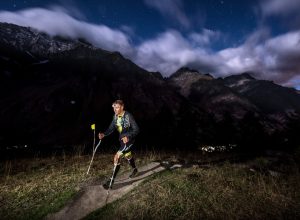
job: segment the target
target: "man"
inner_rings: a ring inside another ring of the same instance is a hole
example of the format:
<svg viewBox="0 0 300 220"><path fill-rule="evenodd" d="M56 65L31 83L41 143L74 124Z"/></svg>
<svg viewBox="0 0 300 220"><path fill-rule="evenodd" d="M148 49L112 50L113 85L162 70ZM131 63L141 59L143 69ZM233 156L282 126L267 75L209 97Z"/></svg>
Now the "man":
<svg viewBox="0 0 300 220"><path fill-rule="evenodd" d="M128 112L124 110L124 102L121 100L116 100L112 105L115 114L111 123L108 129L103 133L99 132L99 140L110 134L114 131L117 130L119 133L120 148L114 157L114 171L112 179L112 184L120 168L120 159L125 157L133 169L129 177L131 178L136 175L138 171L136 167L134 159L131 152L132 147L134 143L135 138L139 131L139 129L132 115ZM107 189L108 189L111 180L109 180L102 186Z"/></svg>

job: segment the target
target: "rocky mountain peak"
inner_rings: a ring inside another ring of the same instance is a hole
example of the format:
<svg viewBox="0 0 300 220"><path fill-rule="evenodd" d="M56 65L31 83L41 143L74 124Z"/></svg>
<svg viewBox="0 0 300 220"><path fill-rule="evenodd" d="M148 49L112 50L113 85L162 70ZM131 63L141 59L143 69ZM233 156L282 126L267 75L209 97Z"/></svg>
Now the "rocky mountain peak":
<svg viewBox="0 0 300 220"><path fill-rule="evenodd" d="M204 74L200 73L196 70L191 69L187 67L183 67L178 70L173 74L169 77L168 81L172 84L178 86L180 89L181 94L187 97L190 93L190 89L192 84L200 80L211 80L215 79L210 75L208 74Z"/></svg>
<svg viewBox="0 0 300 220"><path fill-rule="evenodd" d="M17 25L5 23L0 23L0 40L1 44L6 46L12 49L17 50L25 51L32 56L38 56L45 57L51 55L49 54L57 53L62 51L69 50L76 47L76 44L73 42L60 39L53 39L49 36L43 33L41 33L31 28L27 27L22 27Z"/></svg>
<svg viewBox="0 0 300 220"><path fill-rule="evenodd" d="M81 38L77 39L73 39L60 36L50 36L45 33L36 30L30 27L24 27L13 24L0 22L0 42L2 46L8 48L8 51L22 51L31 57L35 59L38 57L43 58L48 58L54 55L62 53L66 51L74 50L79 47L84 48L95 51L96 50L102 50L94 47L84 39Z"/></svg>
<svg viewBox="0 0 300 220"><path fill-rule="evenodd" d="M192 69L188 67L182 67L176 71L173 75L180 74L188 72L199 73L197 70Z"/></svg>
<svg viewBox="0 0 300 220"><path fill-rule="evenodd" d="M212 79L213 77L209 74L203 74L196 70L188 68L189 67L183 67L179 69L174 73L170 76L170 79L179 78L193 77L200 78L198 77L205 79Z"/></svg>
<svg viewBox="0 0 300 220"><path fill-rule="evenodd" d="M226 86L233 88L234 87L239 87L244 85L244 84L257 79L251 76L253 74L246 72L241 74L236 75L232 75L224 78L224 83L225 81Z"/></svg>
<svg viewBox="0 0 300 220"><path fill-rule="evenodd" d="M245 72L244 73L233 75L231 75L227 77L225 77L225 79L236 80L245 80L243 79L252 80L256 80L253 76L252 77L253 73Z"/></svg>

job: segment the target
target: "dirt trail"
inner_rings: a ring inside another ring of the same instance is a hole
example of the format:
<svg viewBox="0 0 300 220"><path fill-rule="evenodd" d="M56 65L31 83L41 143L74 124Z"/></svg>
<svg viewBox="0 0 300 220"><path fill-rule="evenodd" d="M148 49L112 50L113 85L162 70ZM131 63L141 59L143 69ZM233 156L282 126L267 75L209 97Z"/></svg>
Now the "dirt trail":
<svg viewBox="0 0 300 220"><path fill-rule="evenodd" d="M44 219L49 220L73 220L80 219L84 217L93 211L102 207L106 204L106 198L108 203L112 202L121 197L128 192L134 188L149 176L153 174L161 171L165 169L159 162L153 162L143 167L139 167L139 171L136 177L132 178L128 178L129 174L130 173L126 173L116 178L113 188L109 193L108 200L107 197L107 190L105 190L101 184L92 186L89 186L85 188L71 201L61 210L59 212L50 214Z"/></svg>

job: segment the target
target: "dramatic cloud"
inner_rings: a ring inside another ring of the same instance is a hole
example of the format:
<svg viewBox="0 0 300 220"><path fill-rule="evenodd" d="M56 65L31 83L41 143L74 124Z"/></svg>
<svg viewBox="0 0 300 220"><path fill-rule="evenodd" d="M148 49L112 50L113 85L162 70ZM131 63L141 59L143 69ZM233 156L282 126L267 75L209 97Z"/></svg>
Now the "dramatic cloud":
<svg viewBox="0 0 300 220"><path fill-rule="evenodd" d="M183 27L188 28L191 26L190 22L185 13L184 13L182 1L180 0L144 0L145 4L156 9L164 16L169 19L171 19L180 23Z"/></svg>
<svg viewBox="0 0 300 220"><path fill-rule="evenodd" d="M122 26L119 30L110 28L104 25L97 25L75 19L67 10L57 7L49 9L34 8L15 12L0 11L0 21L17 24L23 26L30 26L40 31L45 32L52 36L59 35L74 38L84 38L94 45L101 48L112 51L118 51L131 60L140 66L150 71L160 71L164 76L168 76L183 66L188 66L199 70L205 73L209 72L216 77L223 77L233 74L237 74L248 71L254 72L256 77L262 79L272 80L283 85L292 86L299 86L300 74L300 30L292 31L272 38L268 28L261 28L253 33L246 39L244 43L236 47L224 49L220 51L213 51L211 47L213 43L219 40L223 37L222 33L215 31L204 29L200 32L188 32L183 34L176 30L168 30L156 36L155 38L146 40L138 45L133 45L129 36L136 37L135 30L128 26Z"/></svg>
<svg viewBox="0 0 300 220"><path fill-rule="evenodd" d="M145 42L137 48L138 53L135 62L150 71L160 71L167 76L183 66L189 66L206 72L210 72L217 77L222 77L249 71L254 73L257 78L271 80L284 85L296 76L300 74L300 31L296 32L292 32L273 38L265 39L267 35L264 30L253 33L243 44L238 47L225 49L214 53L207 47L194 47L200 40L201 44L209 42L215 35L209 35L212 37L205 40L207 36L204 31L203 34L192 34L186 38L176 31L170 30L160 35L156 38Z"/></svg>
<svg viewBox="0 0 300 220"><path fill-rule="evenodd" d="M294 30L298 30L300 27L300 13L299 15L300 7L300 1L298 0L264 0L260 2L260 7L264 18L271 17L275 17L280 18L282 25L286 27Z"/></svg>
<svg viewBox="0 0 300 220"><path fill-rule="evenodd" d="M159 71L165 74L165 75L169 75L183 65L187 64L187 62L195 57L195 53L188 43L181 35L179 32L171 30L160 35L155 39L147 41L140 45L137 49L138 53L137 54L136 61L138 64L151 71Z"/></svg>
<svg viewBox="0 0 300 220"><path fill-rule="evenodd" d="M195 46L210 46L210 45L213 41L218 40L221 36L222 34L219 32L214 31L206 29L202 29L204 30L200 33L192 32L193 33L189 34L189 37L188 37L191 42L195 44Z"/></svg>
<svg viewBox="0 0 300 220"><path fill-rule="evenodd" d="M201 63L203 67L207 67L211 71L213 65L219 62L210 55L209 49L205 49L211 40L210 38L214 38L217 34L213 34L213 32L205 31L201 34L197 33L191 33L186 39L182 34L177 31L173 30L169 30L164 33L159 35L157 38L146 41L137 47L137 56L135 60L137 64L138 64L150 71L160 71L166 76L171 74L181 67L193 63ZM211 58L214 59L212 62Z"/></svg>
<svg viewBox="0 0 300 220"><path fill-rule="evenodd" d="M261 5L262 11L264 15L288 15L291 13L299 13L300 7L300 1L296 0L263 0L262 2L261 0Z"/></svg>
<svg viewBox="0 0 300 220"><path fill-rule="evenodd" d="M22 26L29 26L46 33L52 36L58 35L66 37L75 38L84 38L96 46L108 50L115 51L119 51L124 54L129 54L132 52L127 35L121 31L112 29L104 25L98 25L92 24L78 20L69 15L67 10L63 8L59 7L52 7L52 9L33 8L14 12L0 11L0 21L3 22L13 23Z"/></svg>
<svg viewBox="0 0 300 220"><path fill-rule="evenodd" d="M257 69L258 65L261 66L259 58L257 58L258 53L255 51L255 47L253 40L249 40L247 43L236 48L230 48L217 52L212 52L210 49L210 43L219 38L221 34L216 32L205 30L201 33L192 33L186 37L177 31L173 30L169 30L162 34L160 34L157 38L146 41L137 48L138 53L135 62L150 71L160 71L166 76L171 74L182 66L189 66L205 72L209 72L217 76L226 76L232 74L248 71L253 71Z"/></svg>
<svg viewBox="0 0 300 220"><path fill-rule="evenodd" d="M288 81L295 76L300 74L300 31L295 31L271 39L266 42L264 50L265 50L264 57L270 62L265 62L266 64L265 69L269 71L271 77L273 72L273 79L279 83L284 83Z"/></svg>
<svg viewBox="0 0 300 220"><path fill-rule="evenodd" d="M219 52L223 59L226 68L233 73L243 71L253 71L257 73L259 78L271 80L281 84L284 84L296 76L300 74L300 31L295 31L272 38L269 39L263 42L258 42L255 45L246 41L246 43L237 48L227 49ZM218 72L222 74L222 71Z"/></svg>

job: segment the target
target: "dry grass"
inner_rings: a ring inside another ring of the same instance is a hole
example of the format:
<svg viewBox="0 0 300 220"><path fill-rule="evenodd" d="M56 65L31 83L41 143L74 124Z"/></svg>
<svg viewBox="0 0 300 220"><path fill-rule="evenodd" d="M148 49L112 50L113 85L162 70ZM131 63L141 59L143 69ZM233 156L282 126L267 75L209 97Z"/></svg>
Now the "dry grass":
<svg viewBox="0 0 300 220"><path fill-rule="evenodd" d="M264 157L248 162L248 165L224 163L215 165L214 161L223 160L224 158L193 154L184 156L179 152L171 153L151 150L137 153L136 161L138 166L142 166L150 161L167 159L168 161L179 162L185 157L185 161L207 162L210 166L197 166L160 173L152 177L142 185L119 200L91 214L89 218L96 219L200 219L300 219L300 195L298 187L300 182L299 168L291 164L279 168L283 171L289 170L289 173L276 177L260 172L270 165ZM76 194L81 187L97 182L100 182L111 174L113 154L97 153L89 176L85 175L92 155L83 155L80 151L70 155L62 154L44 158L37 156L31 159L8 160L1 162L0 173L0 219L41 219L51 212L57 211L70 199ZM259 167L254 173L249 170L249 164ZM126 164L120 172L124 172L131 168Z"/></svg>
<svg viewBox="0 0 300 220"><path fill-rule="evenodd" d="M209 168L193 167L171 171L166 171L156 175L142 185L119 200L89 215L86 219L300 219L300 192L299 188L300 178L299 168L293 167L292 172L276 177L256 171L250 171L249 167L244 164L236 164L224 163L223 165L213 166ZM249 162L249 164L262 163L260 158Z"/></svg>
<svg viewBox="0 0 300 220"><path fill-rule="evenodd" d="M100 184L104 179L111 175L112 167L113 154L105 153L98 151L94 159L89 175L86 175L87 169L91 159L91 155L82 155L82 148L75 149L74 152L67 154L63 153L59 154L54 154L47 158L37 155L30 159L17 159L0 161L0 219L41 219L51 212L57 211L62 207L83 187L96 182ZM160 159L160 154L153 151L141 152L137 157L137 165L143 165L152 160ZM124 161L125 166L121 169L121 173L130 169L126 162Z"/></svg>
<svg viewBox="0 0 300 220"><path fill-rule="evenodd" d="M60 208L84 185L102 178L110 173L112 155L105 155L97 154L92 167L88 176L86 174L89 162L91 158L89 154L85 156L79 154L67 155L63 154L61 155L54 155L49 158L44 158L36 157L32 159L27 159L9 160L1 162L0 189L0 213L1 219L40 219L50 212L56 211Z"/></svg>

